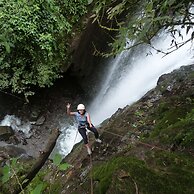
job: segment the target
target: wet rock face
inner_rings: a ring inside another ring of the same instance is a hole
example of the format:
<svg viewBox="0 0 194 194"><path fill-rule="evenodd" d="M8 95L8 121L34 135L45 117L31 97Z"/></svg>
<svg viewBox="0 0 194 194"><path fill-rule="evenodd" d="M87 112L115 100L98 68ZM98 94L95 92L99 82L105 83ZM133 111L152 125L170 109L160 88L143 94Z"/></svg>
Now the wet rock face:
<svg viewBox="0 0 194 194"><path fill-rule="evenodd" d="M83 32L81 36L79 41L74 48L72 48L73 55L72 58L73 58L72 63L70 68L70 72L75 75L79 78L83 78L90 75L90 74L98 63L100 59L100 57L94 55L95 49L96 49L101 52L105 52L107 48L107 42L111 42L111 40L112 40L110 35L113 35L113 32L109 32L110 34L106 33L108 32L104 30L95 22L93 23L92 19L90 19L87 24L86 28Z"/></svg>
<svg viewBox="0 0 194 194"><path fill-rule="evenodd" d="M174 70L173 72L169 74L165 74L160 77L157 83L157 88L159 88L162 93L177 92L181 94L182 94L183 91L184 93L188 90L185 88L190 88L191 92L193 92L192 87L193 89L193 83L194 73L191 72L194 72L194 65L189 65L191 66L183 66L179 69L178 70Z"/></svg>
<svg viewBox="0 0 194 194"><path fill-rule="evenodd" d="M181 191L176 190L176 184L179 179L185 180L184 184L187 184L192 179L194 182L194 175L191 167L194 163L193 156L189 154L194 154L194 134L193 129L194 123L193 119L194 111L194 65L182 67L169 74L162 75L158 81L157 87L150 91L141 99L130 106L126 106L124 109L120 109L109 119L101 125L100 132L103 143L100 145L93 144L92 162L95 167L92 172L94 180L99 182L94 184L94 190L98 193L138 193L137 190L141 190L142 194L149 193L152 186L154 176L160 181L154 184L153 192L170 194L175 193L191 193L190 190L194 188L192 184L189 189L182 184L184 182L179 182ZM73 192L76 187L78 193L84 193L83 188L89 188L90 184L91 171L87 169L90 164L89 158L85 157L76 148L66 159L76 168L70 171L72 175L64 182L64 189L63 193L69 194ZM174 172L172 177L167 176L176 168L181 171ZM189 175L183 170L188 168ZM131 189L137 184L136 191ZM71 161L80 161L77 165ZM180 165L182 162L186 164L184 167ZM153 169L157 172L155 175ZM168 181L170 186L166 185ZM142 175L146 172L146 176ZM144 185L148 185L147 189ZM133 179L138 182L133 182Z"/></svg>
<svg viewBox="0 0 194 194"><path fill-rule="evenodd" d="M27 154L25 150L17 146L19 144L26 145L27 143L25 136L22 131L14 131L11 127L7 126L0 126L0 161L5 161L11 157L20 157L23 155L24 157L28 155Z"/></svg>
<svg viewBox="0 0 194 194"><path fill-rule="evenodd" d="M60 128L61 126L60 122L64 120L69 118L66 113L66 104L71 102L73 109L78 104L86 98L83 96L83 92L80 86L75 79L67 74L65 74L63 79L57 81L51 88L47 88L39 90L35 95L29 98L30 101L27 105L25 102L17 104L13 104L18 100L13 97L10 97L12 101L5 103L7 95L3 95L2 103L0 109L0 114L1 118L0 122L4 125L10 125L14 130L14 134L5 140L2 140L6 143L16 145L21 148L25 150L30 155L34 157L38 157L40 153L39 151L44 150L50 135L50 131L54 128ZM5 116L9 117L9 123L6 118L5 122ZM10 104L9 106L6 104Z"/></svg>
<svg viewBox="0 0 194 194"><path fill-rule="evenodd" d="M0 141L7 141L13 134L14 136L14 132L12 128L8 126L0 126Z"/></svg>
<svg viewBox="0 0 194 194"><path fill-rule="evenodd" d="M10 145L8 145L4 147L4 149L9 156L12 157L18 157L22 155L22 154L26 154L26 151L23 149L16 146Z"/></svg>

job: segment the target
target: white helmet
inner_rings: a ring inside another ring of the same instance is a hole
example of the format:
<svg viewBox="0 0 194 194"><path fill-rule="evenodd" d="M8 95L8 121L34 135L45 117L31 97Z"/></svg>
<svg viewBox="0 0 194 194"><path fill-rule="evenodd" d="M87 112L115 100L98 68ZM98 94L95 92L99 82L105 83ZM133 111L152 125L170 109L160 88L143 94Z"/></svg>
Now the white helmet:
<svg viewBox="0 0 194 194"><path fill-rule="evenodd" d="M85 110L85 106L83 104L79 104L77 107L77 110Z"/></svg>

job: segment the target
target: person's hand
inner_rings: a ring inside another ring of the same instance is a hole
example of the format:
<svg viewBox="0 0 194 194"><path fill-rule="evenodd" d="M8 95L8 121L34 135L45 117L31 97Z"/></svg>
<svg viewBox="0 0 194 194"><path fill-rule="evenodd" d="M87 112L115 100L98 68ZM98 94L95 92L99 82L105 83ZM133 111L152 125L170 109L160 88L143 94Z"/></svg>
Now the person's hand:
<svg viewBox="0 0 194 194"><path fill-rule="evenodd" d="M71 106L71 105L69 102L66 106L68 110Z"/></svg>
<svg viewBox="0 0 194 194"><path fill-rule="evenodd" d="M92 124L89 124L89 127L92 128Z"/></svg>

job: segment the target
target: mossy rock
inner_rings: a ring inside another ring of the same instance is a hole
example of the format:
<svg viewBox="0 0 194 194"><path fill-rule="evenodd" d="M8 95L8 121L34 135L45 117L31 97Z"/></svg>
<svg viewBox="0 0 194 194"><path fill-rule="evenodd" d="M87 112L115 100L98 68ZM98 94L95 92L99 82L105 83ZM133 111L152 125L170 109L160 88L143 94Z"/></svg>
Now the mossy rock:
<svg viewBox="0 0 194 194"><path fill-rule="evenodd" d="M175 155L160 153L153 156L148 156L147 161L142 161L135 158L129 157L121 157L110 160L107 163L94 168L94 180L99 181L95 188L95 194L132 194L136 193L147 194L192 194L194 191L194 172L190 169L192 169L194 164L193 160L186 159L185 157L181 157L175 154ZM148 163L151 159L152 164Z"/></svg>

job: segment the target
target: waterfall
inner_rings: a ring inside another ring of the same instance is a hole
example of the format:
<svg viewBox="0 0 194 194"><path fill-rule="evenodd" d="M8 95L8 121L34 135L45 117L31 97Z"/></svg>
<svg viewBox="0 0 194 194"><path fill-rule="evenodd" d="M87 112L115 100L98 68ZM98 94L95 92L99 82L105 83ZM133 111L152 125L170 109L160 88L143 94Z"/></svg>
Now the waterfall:
<svg viewBox="0 0 194 194"><path fill-rule="evenodd" d="M157 52L156 50L145 45L137 47L133 51L129 51L125 50L120 54L113 60L109 62L109 69L107 73L103 79L103 84L99 92L93 101L90 105L89 110L93 123L96 125L100 124L102 121L110 117L118 108L122 108L127 105L129 105L141 98L143 95L156 86L158 78L162 75L170 72L182 66L192 64L194 61L193 54L193 46L191 43L187 43L182 47L177 50L166 56L160 52ZM166 52L170 45L172 39L168 33L162 32L156 37L155 37L152 43L154 47ZM192 34L184 34L184 40L188 39ZM181 37L177 37L177 41L181 41ZM184 33L185 29L182 29L182 33Z"/></svg>
<svg viewBox="0 0 194 194"><path fill-rule="evenodd" d="M62 133L58 139L56 146L57 150L59 150L59 153L63 156L69 155L67 154L70 153L74 145L75 144L81 141L81 136L78 132L77 128L77 124L75 123L73 124L63 123L60 128Z"/></svg>
<svg viewBox="0 0 194 194"><path fill-rule="evenodd" d="M98 125L104 120L110 117L118 108L122 108L133 103L141 98L143 95L156 86L158 78L163 74L168 73L182 66L190 65L194 62L193 53L193 44L188 43L177 50L166 56L160 52L158 52L154 49L146 45L142 45L131 50L125 50L120 54L114 58L107 60L107 64L103 64L103 68L101 72L99 71L100 76L96 74L96 78L101 76L101 80L96 80L100 83L100 87L99 91L87 109L91 116L93 124ZM71 150L74 144L80 141L82 137L78 134L76 137L77 126L64 123L61 128L63 133L57 144L58 149L62 155L67 155ZM154 39L152 43L154 47L167 52L172 39L168 33L161 32ZM184 34L184 39L188 39L192 34L185 35L182 28L182 34ZM181 37L177 37L177 41L181 41ZM126 44L131 44L128 40ZM103 73L105 69L107 73Z"/></svg>
<svg viewBox="0 0 194 194"><path fill-rule="evenodd" d="M114 58L108 59L107 64L103 64L103 68L97 77L100 77L100 80L95 80L100 84L100 88L96 96L87 108L87 109L91 116L93 124L98 125L104 120L110 117L118 108L122 108L133 103L141 98L143 95L156 86L158 78L163 74L168 73L184 65L191 65L194 61L193 54L193 44L188 43L176 51L164 57L164 54L160 53L146 45L138 46L131 50L125 50L120 54ZM74 144L78 142L82 139L79 133L77 133L77 126L73 120L69 121L69 119L63 119L60 124L60 129L62 132L57 142L56 148L62 156L66 156L71 150ZM25 133L27 137L31 136L30 128L31 129L30 123L22 123L20 119L12 115L8 115L0 124L10 126L16 130L21 130ZM154 47L166 51L170 45L171 41L171 36L162 31L159 35L155 37L152 43ZM188 39L192 34L185 34L183 39ZM182 34L185 29L182 29ZM180 37L176 38L180 40Z"/></svg>

